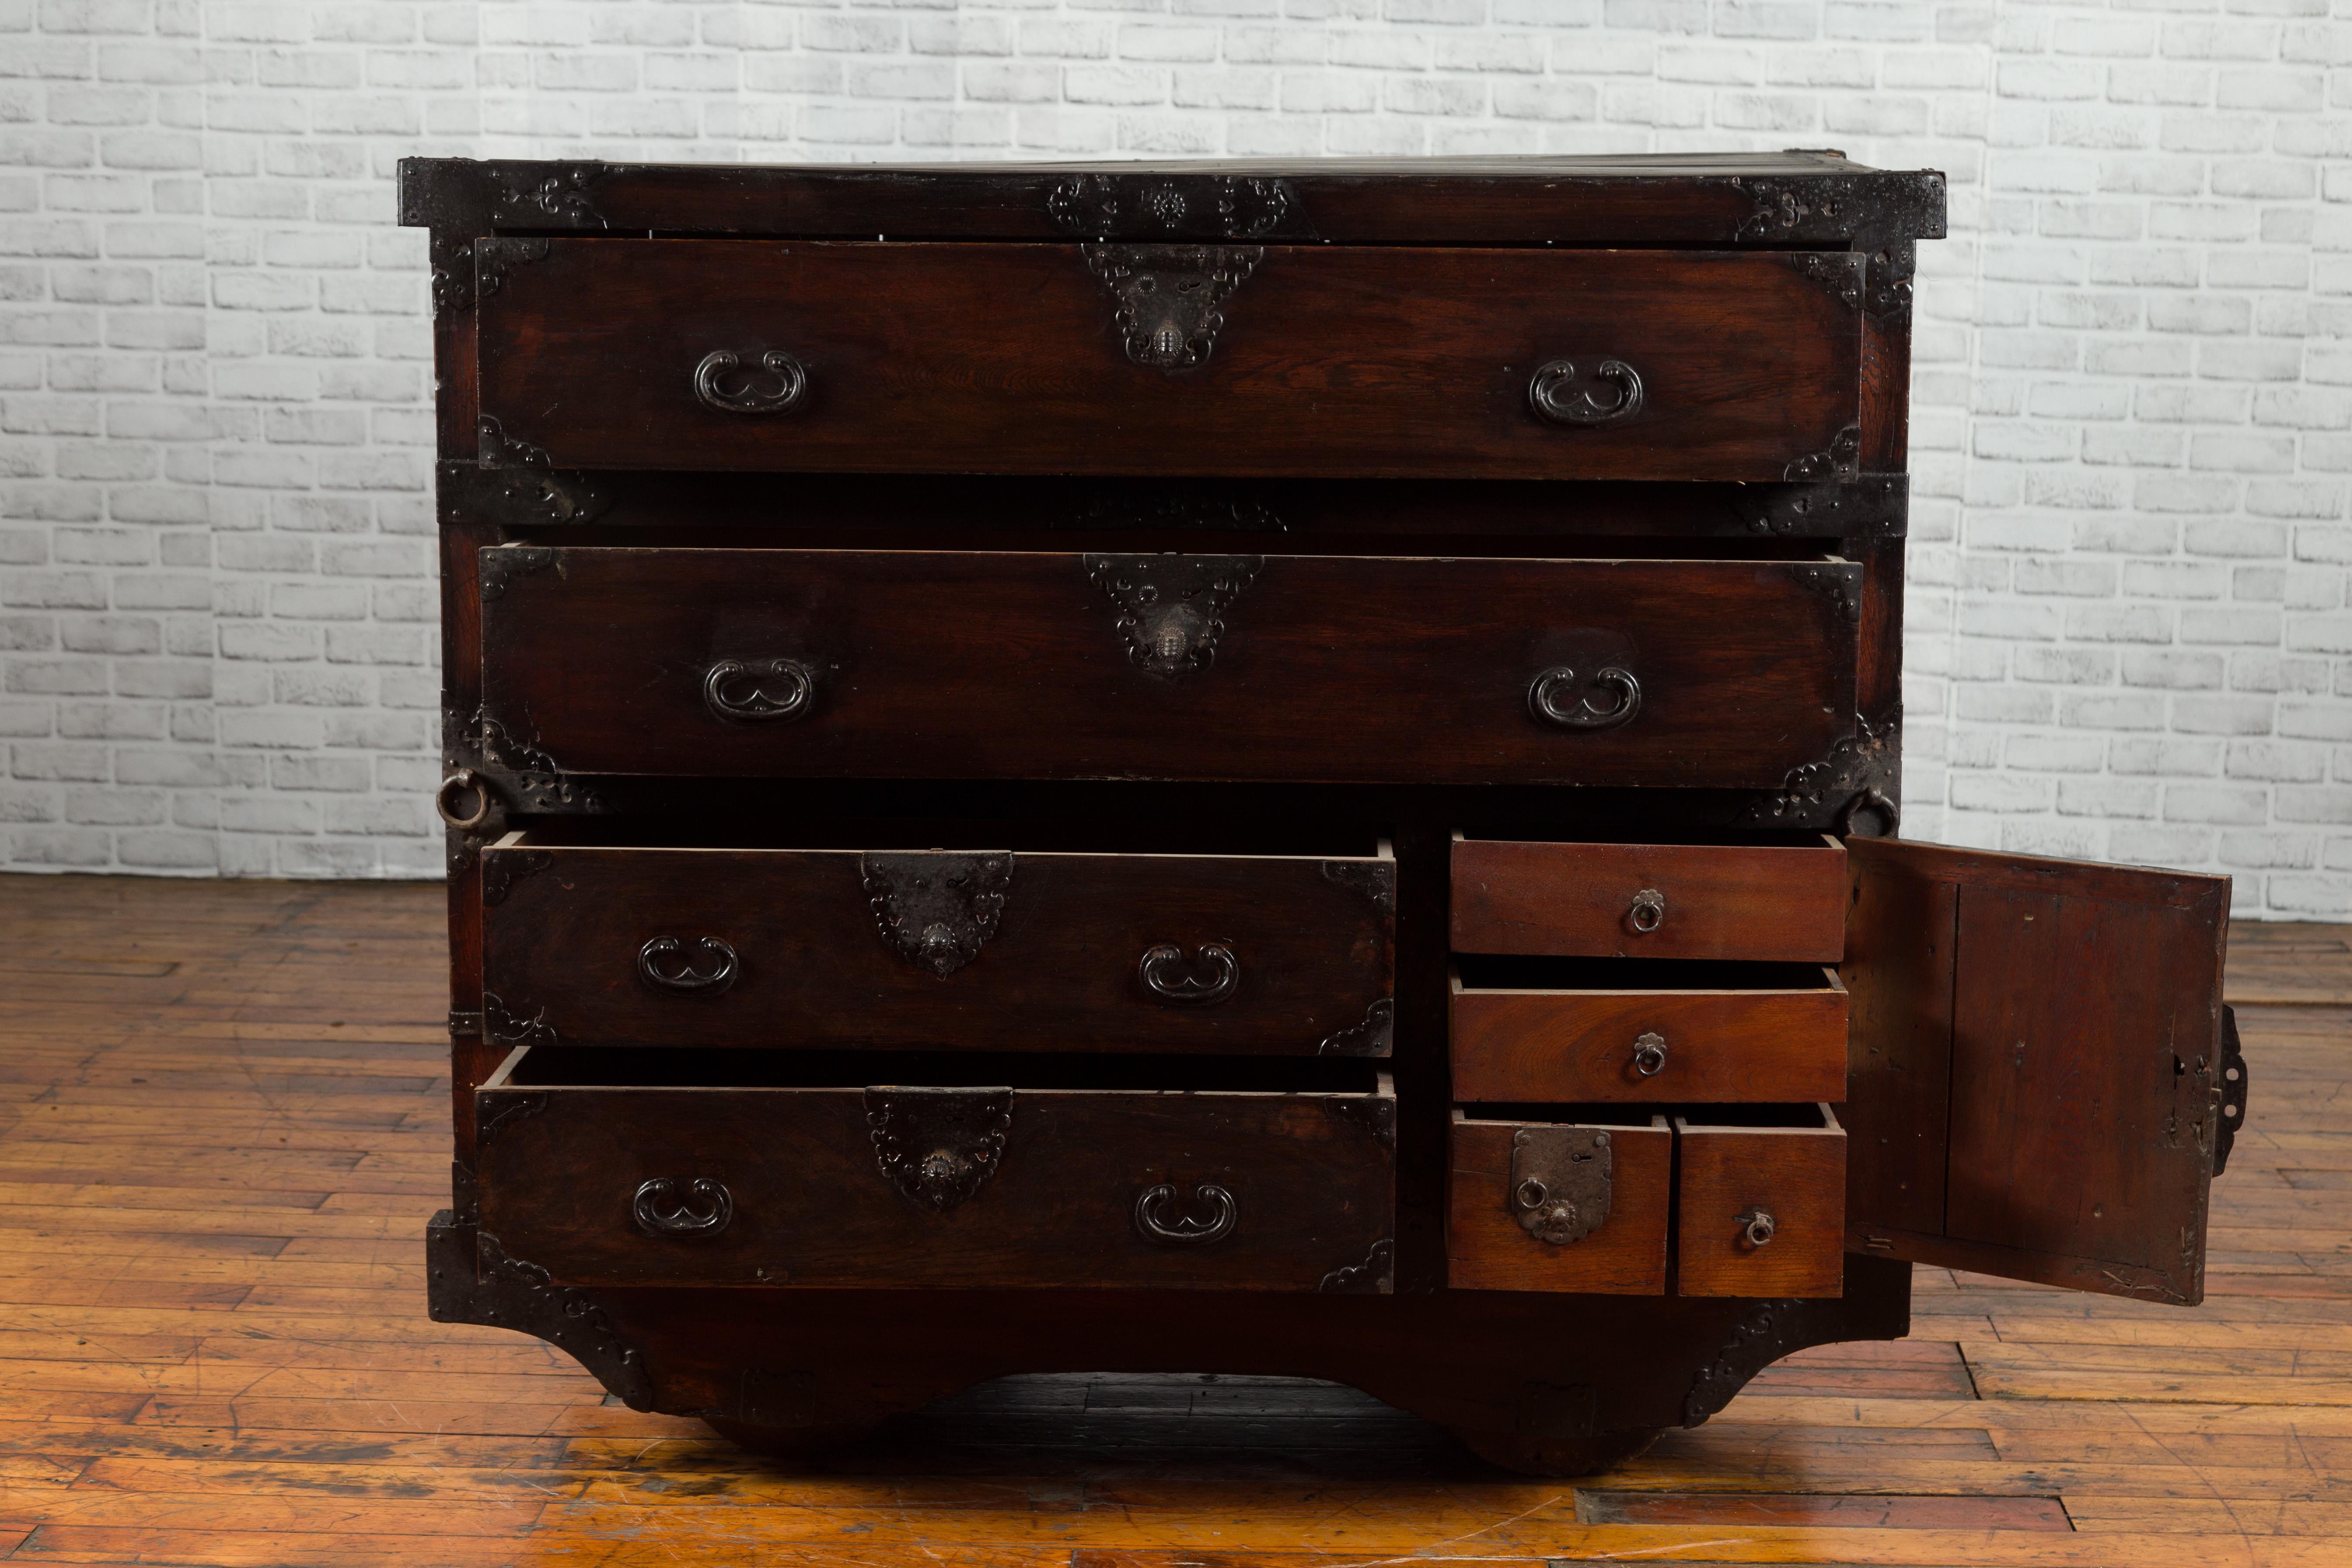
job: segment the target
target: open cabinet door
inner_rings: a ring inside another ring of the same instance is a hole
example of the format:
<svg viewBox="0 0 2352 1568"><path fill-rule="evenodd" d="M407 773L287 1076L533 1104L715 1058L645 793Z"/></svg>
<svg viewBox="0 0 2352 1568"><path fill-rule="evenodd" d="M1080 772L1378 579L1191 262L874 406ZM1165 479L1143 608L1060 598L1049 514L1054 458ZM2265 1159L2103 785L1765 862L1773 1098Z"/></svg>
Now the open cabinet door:
<svg viewBox="0 0 2352 1568"><path fill-rule="evenodd" d="M1846 844L1853 883L1843 975L1850 995L1848 1249L2081 1289L2189 1304L2201 1300L2209 1189L2223 1132L2222 973L2229 879L1858 837Z"/></svg>

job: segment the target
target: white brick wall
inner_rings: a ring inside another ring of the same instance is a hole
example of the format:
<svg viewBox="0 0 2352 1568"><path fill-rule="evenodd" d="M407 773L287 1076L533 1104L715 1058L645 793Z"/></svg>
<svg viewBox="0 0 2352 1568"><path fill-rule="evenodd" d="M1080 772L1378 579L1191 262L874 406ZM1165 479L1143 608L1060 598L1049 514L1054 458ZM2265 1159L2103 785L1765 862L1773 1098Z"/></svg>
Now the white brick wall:
<svg viewBox="0 0 2352 1568"><path fill-rule="evenodd" d="M820 0L813 4L347 0L0 0L0 826L7 866L243 874L434 875L439 852L425 798L436 769L424 238L389 226L393 163L406 153L699 160L1665 151L1837 145L1868 162L1950 174L1954 238L1920 247L1907 826L1915 837L2235 871L2246 913L2352 915L2352 0L2153 0L2107 6L2019 0Z"/></svg>

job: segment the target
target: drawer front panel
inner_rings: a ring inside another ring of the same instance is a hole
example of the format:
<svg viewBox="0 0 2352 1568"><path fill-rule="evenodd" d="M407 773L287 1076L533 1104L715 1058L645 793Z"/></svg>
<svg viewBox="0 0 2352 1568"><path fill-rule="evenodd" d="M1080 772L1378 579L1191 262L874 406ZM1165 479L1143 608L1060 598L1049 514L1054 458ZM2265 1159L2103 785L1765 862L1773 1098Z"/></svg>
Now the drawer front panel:
<svg viewBox="0 0 2352 1568"><path fill-rule="evenodd" d="M1118 556L1022 552L506 548L482 552L485 750L574 773L868 777L1127 778L1773 786L1853 732L1858 567L1848 563Z"/></svg>
<svg viewBox="0 0 2352 1568"><path fill-rule="evenodd" d="M1454 1289L1661 1295L1665 1285L1672 1137L1661 1117L1647 1127L1572 1127L1569 1131L1608 1132L1612 1149L1608 1216L1578 1240L1549 1242L1522 1225L1515 1205L1514 1145L1522 1128L1547 1129L1550 1124L1475 1120L1456 1111L1451 1131L1447 1233L1448 1284Z"/></svg>
<svg viewBox="0 0 2352 1568"><path fill-rule="evenodd" d="M1112 1090L1002 1091L1002 1120L983 1102L926 1110L918 1093L846 1089L485 1089L477 1092L483 1232L562 1284L968 1289L1064 1287L1384 1292L1391 1278L1392 1098L1381 1094L1163 1094Z"/></svg>
<svg viewBox="0 0 2352 1568"><path fill-rule="evenodd" d="M511 846L485 850L484 987L499 999L492 1030L529 1028L539 1041L698 1046L1386 1056L1390 1045L1393 963L1394 862L1381 858L614 849Z"/></svg>
<svg viewBox="0 0 2352 1568"><path fill-rule="evenodd" d="M1682 1117L1675 1121L1680 1173L1677 1234L1678 1292L1684 1296L1836 1297L1843 1289L1846 1137L1826 1105L1821 1105L1815 1127L1717 1127Z"/></svg>
<svg viewBox="0 0 2352 1568"><path fill-rule="evenodd" d="M1457 839L1453 851L1453 947L1457 952L1835 963L1843 957L1847 883L1843 847L1826 838L1814 847L1633 845Z"/></svg>
<svg viewBox="0 0 2352 1568"><path fill-rule="evenodd" d="M490 461L520 461L526 444L560 467L967 472L1165 473L1773 480L1853 472L1861 368L1860 255L1265 247L1233 249L562 239L479 243L478 392Z"/></svg>
<svg viewBox="0 0 2352 1568"><path fill-rule="evenodd" d="M1832 978L1820 990L1550 991L1454 988L1450 1028L1453 1092L1457 1100L1499 1102L1706 1102L1843 1100L1847 1068L1847 997Z"/></svg>

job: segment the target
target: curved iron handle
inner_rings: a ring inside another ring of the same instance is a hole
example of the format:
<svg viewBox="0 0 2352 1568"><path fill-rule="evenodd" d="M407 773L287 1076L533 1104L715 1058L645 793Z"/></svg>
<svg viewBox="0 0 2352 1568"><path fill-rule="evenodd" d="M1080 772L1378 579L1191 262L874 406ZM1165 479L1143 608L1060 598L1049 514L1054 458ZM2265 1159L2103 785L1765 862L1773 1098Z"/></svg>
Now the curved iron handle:
<svg viewBox="0 0 2352 1568"><path fill-rule="evenodd" d="M745 415L778 414L789 410L803 401L809 383L805 368L796 358L782 351L769 351L760 358L760 368L776 379L779 387L773 392L764 391L747 374L741 384L730 392L721 387L721 379L738 372L741 361L736 353L721 350L708 353L696 367L692 382L697 399L704 405L719 412Z"/></svg>
<svg viewBox="0 0 2352 1568"><path fill-rule="evenodd" d="M1626 921L1635 932L1645 935L1655 931L1663 922L1666 912L1666 903L1663 894L1655 889L1643 889L1636 894L1628 909Z"/></svg>
<svg viewBox="0 0 2352 1568"><path fill-rule="evenodd" d="M1237 1203L1229 1190L1220 1184L1205 1184L1194 1187L1193 1205L1207 1204L1213 1213L1205 1224L1187 1215L1179 1215L1172 1226L1163 1223L1160 1216L1162 1207L1175 1198L1176 1188L1164 1183L1146 1190L1136 1204L1135 1215L1138 1227L1150 1239L1174 1245L1200 1245L1221 1239L1234 1229L1237 1217Z"/></svg>
<svg viewBox="0 0 2352 1568"><path fill-rule="evenodd" d="M1528 387L1530 405L1538 416L1553 423L1589 427L1627 420L1641 413L1646 393L1637 372L1627 363L1614 358L1602 360L1593 370L1591 379L1619 389L1616 402L1603 405L1588 388L1565 396L1562 390L1576 380L1579 372L1572 362L1556 359L1542 365L1534 374Z"/></svg>
<svg viewBox="0 0 2352 1568"><path fill-rule="evenodd" d="M492 793L471 769L460 769L443 780L435 795L436 809L447 826L464 832L478 827L488 818L496 803ZM470 816L459 816L453 807L454 798L470 792L478 803Z"/></svg>
<svg viewBox="0 0 2352 1568"><path fill-rule="evenodd" d="M1562 729L1603 730L1627 723L1639 712L1643 698L1638 679L1632 672L1619 666L1606 666L1594 673L1588 685L1613 691L1618 700L1607 709L1595 707L1589 693L1580 696L1572 707L1561 706L1563 693L1580 685L1577 671L1568 667L1555 667L1539 674L1529 686L1528 701L1531 714L1538 721Z"/></svg>
<svg viewBox="0 0 2352 1568"><path fill-rule="evenodd" d="M717 994L730 986L739 973L738 953L732 946L720 939L707 936L695 940L695 957L680 959L686 945L675 937L660 936L646 942L638 952L637 970L643 979L659 988L679 992ZM706 971L699 963L705 956L715 960L714 966ZM664 961L681 960L673 967Z"/></svg>
<svg viewBox="0 0 2352 1568"><path fill-rule="evenodd" d="M635 1189L631 1210L638 1226L651 1234L679 1237L713 1236L728 1228L734 1212L730 1193L720 1182L709 1178L693 1178L688 1187L688 1202L678 1202L675 1196L678 1183L671 1177L647 1179ZM701 1205L698 1210L688 1204Z"/></svg>
<svg viewBox="0 0 2352 1568"><path fill-rule="evenodd" d="M1159 944L1147 951L1140 962L1138 973L1145 988L1158 1000L1173 1005L1206 1005L1223 1002L1234 994L1238 984L1239 963L1229 947L1214 942L1199 949L1199 960L1213 972L1213 978L1205 984L1186 973L1178 973L1184 962L1181 949L1172 944Z"/></svg>
<svg viewBox="0 0 2352 1568"><path fill-rule="evenodd" d="M1654 1032L1645 1032L1635 1038L1630 1063L1637 1076L1645 1079L1654 1077L1662 1070L1666 1062L1667 1049L1664 1037Z"/></svg>
<svg viewBox="0 0 2352 1568"><path fill-rule="evenodd" d="M1748 1249L1756 1249L1769 1245L1775 1234L1775 1220L1770 1211L1760 1208L1752 1208L1737 1216L1743 1228L1740 1237Z"/></svg>
<svg viewBox="0 0 2352 1568"><path fill-rule="evenodd" d="M709 710L723 721L746 722L793 720L805 715L813 703L815 681L810 667L795 659L776 659L748 664L728 659L714 665L706 672L702 693ZM783 689L781 696L771 695L762 682L772 681ZM730 695L730 688L748 681L751 688L741 695Z"/></svg>

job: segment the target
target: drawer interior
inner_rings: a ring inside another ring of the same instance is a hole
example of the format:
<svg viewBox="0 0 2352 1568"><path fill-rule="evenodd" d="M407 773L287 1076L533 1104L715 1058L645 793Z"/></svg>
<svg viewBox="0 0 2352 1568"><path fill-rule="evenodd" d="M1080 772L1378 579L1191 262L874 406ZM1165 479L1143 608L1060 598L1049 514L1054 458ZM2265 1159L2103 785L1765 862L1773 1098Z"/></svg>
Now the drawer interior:
<svg viewBox="0 0 2352 1568"><path fill-rule="evenodd" d="M1384 1092L1386 1075L1371 1061L1348 1059L949 1052L851 1052L661 1047L542 1046L518 1048L483 1086L486 1090L555 1088L862 1089L867 1087L1008 1088L1019 1092L1111 1090L1166 1094L1371 1094Z"/></svg>
<svg viewBox="0 0 2352 1568"><path fill-rule="evenodd" d="M1495 991L1635 993L1727 991L1834 991L1840 986L1833 972L1820 964L1783 962L1579 958L1530 955L1459 954L1454 962L1460 989Z"/></svg>

